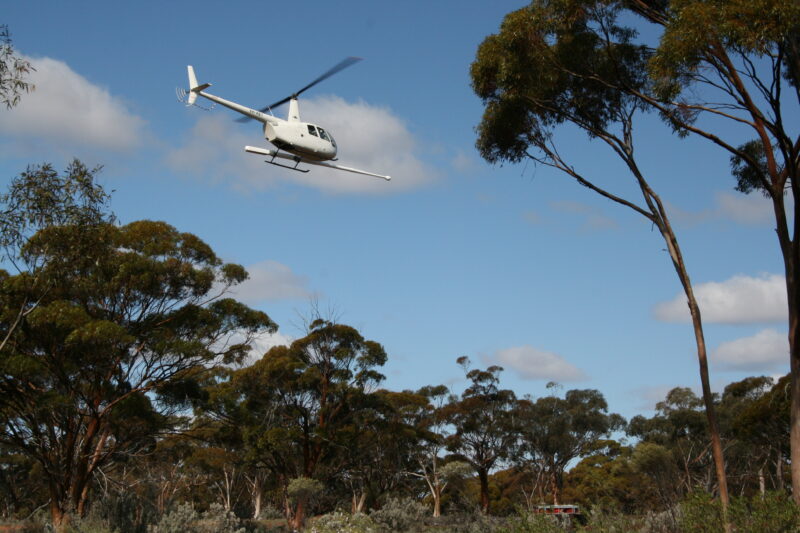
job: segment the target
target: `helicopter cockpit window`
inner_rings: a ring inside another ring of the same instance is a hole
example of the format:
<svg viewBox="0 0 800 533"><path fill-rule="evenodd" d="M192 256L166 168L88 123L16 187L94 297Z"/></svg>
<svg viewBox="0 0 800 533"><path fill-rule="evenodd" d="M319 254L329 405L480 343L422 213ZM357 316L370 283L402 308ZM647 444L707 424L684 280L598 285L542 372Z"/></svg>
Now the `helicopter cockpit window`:
<svg viewBox="0 0 800 533"><path fill-rule="evenodd" d="M315 126L308 124L307 127L308 127L308 131L311 135L318 136Z"/></svg>
<svg viewBox="0 0 800 533"><path fill-rule="evenodd" d="M319 130L319 136L324 139L328 141L331 141L331 139L326 132L322 128L318 128Z"/></svg>

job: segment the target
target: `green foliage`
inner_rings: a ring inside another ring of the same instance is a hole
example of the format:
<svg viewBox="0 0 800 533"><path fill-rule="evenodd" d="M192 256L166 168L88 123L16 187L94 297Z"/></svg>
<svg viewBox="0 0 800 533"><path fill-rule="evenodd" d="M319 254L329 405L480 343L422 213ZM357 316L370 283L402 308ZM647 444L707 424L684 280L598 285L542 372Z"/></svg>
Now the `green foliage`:
<svg viewBox="0 0 800 533"><path fill-rule="evenodd" d="M748 501L744 499L738 499L731 508L731 515L732 521L736 526L738 532L745 533L788 533L800 531L800 508L783 491L767 492L763 497L755 496Z"/></svg>
<svg viewBox="0 0 800 533"><path fill-rule="evenodd" d="M591 452L569 471L566 477L563 497L564 501L581 505L584 510L636 513L643 507L650 508L658 508L662 502L657 500L656 489L651 481L639 468L632 458L634 453L631 447L623 446L612 440L600 440L590 445Z"/></svg>
<svg viewBox="0 0 800 533"><path fill-rule="evenodd" d="M300 477L291 480L288 484L286 491L289 496L295 499L309 499L321 493L324 489L323 484L317 480L305 477Z"/></svg>
<svg viewBox="0 0 800 533"><path fill-rule="evenodd" d="M389 498L381 508L370 513L370 517L375 524L384 531L389 532L395 532L418 531L426 516L430 514L428 507L413 499L409 498Z"/></svg>
<svg viewBox="0 0 800 533"><path fill-rule="evenodd" d="M513 391L499 388L499 375L503 368L498 366L491 366L484 370L470 368L469 358L461 357L457 361L463 368L470 383L460 398L454 398L443 410L447 420L454 427L454 433L446 438L447 448L454 453L455 457L470 464L478 475L480 486L480 496L481 508L484 513L489 513L489 494L488 477L490 471L498 461L509 456L516 441L516 428L514 424L513 408L516 404L516 397Z"/></svg>
<svg viewBox="0 0 800 533"><path fill-rule="evenodd" d="M555 517L538 514L528 513L524 513L519 516L511 519L507 525L499 529L497 533L564 533L565 529L564 524Z"/></svg>
<svg viewBox="0 0 800 533"><path fill-rule="evenodd" d="M610 513L599 509L590 513L588 517L587 524L584 528L585 531L595 533L629 533L637 531L642 531L644 521L640 517L628 515L620 512ZM651 533L657 532L647 532Z"/></svg>
<svg viewBox="0 0 800 533"><path fill-rule="evenodd" d="M18 55L13 48L11 36L7 25L3 24L0 28L0 103L5 104L8 110L17 105L22 92L27 93L34 89L34 85L25 79L35 70L29 62Z"/></svg>
<svg viewBox="0 0 800 533"><path fill-rule="evenodd" d="M557 501L563 484L563 475L569 463L574 459L591 454L597 441L624 427L625 421L619 414L608 413L607 403L601 392L592 389L582 390L568 390L562 399L557 396L547 396L535 400L527 399L520 401L516 411L520 432L521 447L518 462L523 465L534 464L547 476L553 498Z"/></svg>
<svg viewBox="0 0 800 533"><path fill-rule="evenodd" d="M623 86L642 91L646 85L646 63L649 53L646 47L632 43L635 32L616 23L620 5L613 1L574 0L538 1L505 16L498 34L487 37L478 49L471 71L472 87L486 106L478 131L477 149L490 162L509 161L516 162L530 155L529 148L542 149L548 145L553 127L566 122L572 122L594 137L638 106L634 99L616 87Z"/></svg>
<svg viewBox="0 0 800 533"><path fill-rule="evenodd" d="M196 533L246 533L245 528L241 526L241 522L233 512L226 511L222 505L214 502L202 516L196 527Z"/></svg>
<svg viewBox="0 0 800 533"><path fill-rule="evenodd" d="M731 155L730 160L731 172L736 181L735 189L740 192L748 194L754 191L758 191L769 198L769 191L764 184L763 177L768 174L766 153L763 142L758 140L754 140L743 144L738 147L738 152Z"/></svg>
<svg viewBox="0 0 800 533"><path fill-rule="evenodd" d="M148 526L148 533L246 533L246 529L241 526L241 522L232 512L228 512L220 505L215 503L211 505L207 511L201 514L196 511L191 503L182 503L169 512L164 514L156 525Z"/></svg>
<svg viewBox="0 0 800 533"><path fill-rule="evenodd" d="M503 521L475 510L476 511L456 517L454 523L450 524L443 528L443 533L494 533L503 523ZM434 531L440 531L438 528Z"/></svg>
<svg viewBox="0 0 800 533"><path fill-rule="evenodd" d="M199 515L191 503L186 502L180 504L173 509L163 515L157 524L148 527L148 533L183 533L191 531L191 525L199 519Z"/></svg>
<svg viewBox="0 0 800 533"><path fill-rule="evenodd" d="M656 52L650 63L649 70L663 99L672 99L678 94L687 80L693 79L695 72L704 67L703 62L709 59L715 48L720 45L742 54L760 57L776 52L777 47L796 41L798 29L797 22L800 18L800 5L796 2L786 2L782 0L674 0L669 3L668 20ZM789 48L782 51L783 75L794 87L798 88L797 51Z"/></svg>
<svg viewBox="0 0 800 533"><path fill-rule="evenodd" d="M468 462L455 460L444 464L439 470L439 474L443 479L447 480L460 479L468 476L472 473L472 469Z"/></svg>
<svg viewBox="0 0 800 533"><path fill-rule="evenodd" d="M0 196L0 202L3 206L0 216L0 244L11 259L17 258L26 242L37 232L46 228L71 225L92 227L98 224L113 222L115 217L108 210L109 196L95 180L101 167L91 169L75 158L67 167L64 173L59 173L49 164L30 166L9 184L8 192Z"/></svg>
<svg viewBox="0 0 800 533"><path fill-rule="evenodd" d="M758 494L751 499L735 498L731 501L730 518L735 530L742 533L790 533L800 530L800 509L784 492L769 492L762 497ZM721 504L708 494L699 492L692 494L681 503L679 523L681 530L702 533L718 533L723 531Z"/></svg>
<svg viewBox="0 0 800 533"><path fill-rule="evenodd" d="M232 286L242 278L237 268L225 269L210 247L194 235L179 232L165 222L141 221L118 227L106 206L108 197L95 180L95 172L75 160L62 176L47 165L29 169L11 183L0 214L0 243L9 261L21 271L16 275L0 275L0 335L7 340L0 350L0 442L10 450L28 456L42 465L55 515L87 509L90 484L97 469L154 445L154 436L178 421L170 416L177 399L161 392L176 389L170 384L202 379L204 372L222 362L239 362L247 354L249 338L258 333L277 329L267 315L212 292ZM245 338L243 343L227 342L232 336Z"/></svg>
<svg viewBox="0 0 800 533"><path fill-rule="evenodd" d="M380 529L371 519L369 516L360 513L352 514L338 511L318 517L314 520L310 527L312 533L379 533Z"/></svg>

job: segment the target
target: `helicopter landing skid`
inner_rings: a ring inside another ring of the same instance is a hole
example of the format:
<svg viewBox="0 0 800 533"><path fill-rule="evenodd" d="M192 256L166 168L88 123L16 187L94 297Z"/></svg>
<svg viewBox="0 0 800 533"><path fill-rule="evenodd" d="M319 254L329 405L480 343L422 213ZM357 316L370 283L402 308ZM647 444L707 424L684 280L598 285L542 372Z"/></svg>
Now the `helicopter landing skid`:
<svg viewBox="0 0 800 533"><path fill-rule="evenodd" d="M272 155L271 159L264 159L265 163L284 168L296 171L303 173L308 173L310 169L302 169L298 168L299 163L300 165L301 159L295 156L291 159L295 161L295 166L282 164L274 161L278 154L276 151Z"/></svg>

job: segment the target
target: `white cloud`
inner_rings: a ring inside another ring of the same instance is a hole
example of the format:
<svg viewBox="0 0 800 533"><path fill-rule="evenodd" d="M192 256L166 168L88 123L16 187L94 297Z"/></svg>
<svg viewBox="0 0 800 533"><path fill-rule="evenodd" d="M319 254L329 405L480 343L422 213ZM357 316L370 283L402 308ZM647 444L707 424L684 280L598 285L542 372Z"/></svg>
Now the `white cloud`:
<svg viewBox="0 0 800 533"><path fill-rule="evenodd" d="M694 290L704 322L713 323L736 324L782 322L787 320L787 305L785 281L783 276L771 274L758 277L738 275L722 282L709 282L695 285ZM659 320L669 322L688 322L690 318L685 296L681 292L668 302L663 302L655 306L654 315Z"/></svg>
<svg viewBox="0 0 800 533"><path fill-rule="evenodd" d="M266 301L293 299L306 299L313 295L307 288L308 282L306 278L293 272L290 267L273 260L267 260L246 267L250 277L245 282L230 289L231 295L248 304L256 304Z"/></svg>
<svg viewBox="0 0 800 533"><path fill-rule="evenodd" d="M479 164L475 157L459 149L458 151L451 161L451 166L457 171L461 173L470 173L474 172L480 168Z"/></svg>
<svg viewBox="0 0 800 533"><path fill-rule="evenodd" d="M496 351L494 356L490 358L492 362L513 370L523 379L555 381L561 382L570 381L578 381L586 379L585 373L555 353L539 350L529 345L525 345Z"/></svg>
<svg viewBox="0 0 800 533"><path fill-rule="evenodd" d="M262 358L264 354L273 347L282 345L288 346L295 340L292 336L285 335L279 332L273 333L263 333L250 339L250 350L245 359L241 362L241 366L247 366L251 365ZM247 339L243 331L235 331L223 342L216 348L221 350L228 346L243 342Z"/></svg>
<svg viewBox="0 0 800 533"><path fill-rule="evenodd" d="M725 218L733 220L742 224L755 225L769 223L774 220L774 213L771 201L758 192L747 195L739 193L735 194L728 192L719 192L715 194L715 200L719 214Z"/></svg>
<svg viewBox="0 0 800 533"><path fill-rule="evenodd" d="M30 81L37 87L31 93L24 95L16 107L3 113L3 119L0 123L0 133L21 142L33 141L51 143L60 147L88 147L120 151L130 150L140 145L145 133L145 121L131 112L120 98L111 95L107 89L95 85L73 70L64 62L49 58L27 58L36 70L30 74Z"/></svg>
<svg viewBox="0 0 800 533"><path fill-rule="evenodd" d="M590 205L572 201L559 201L550 203L550 207L557 211L577 215L584 218L583 230L595 230L614 229L618 227L616 221L609 217L600 209Z"/></svg>
<svg viewBox="0 0 800 533"><path fill-rule="evenodd" d="M761 225L773 223L774 219L774 213L771 201L758 192L754 192L750 194L734 193L726 191L717 191L714 195L713 207L698 211L686 211L673 204L668 204L668 212L673 221L692 226L710 221L729 220L745 225ZM791 196L787 196L785 200L787 212L792 213L794 208Z"/></svg>
<svg viewBox="0 0 800 533"><path fill-rule="evenodd" d="M631 396L637 399L638 403L634 406L637 411L654 411L657 403L663 401L666 397L669 391L673 389L675 386L665 385L656 385L640 387L636 388L631 391Z"/></svg>
<svg viewBox="0 0 800 533"><path fill-rule="evenodd" d="M419 149L416 141L403 122L387 109L370 105L362 101L351 103L337 97L324 97L300 101L301 118L323 126L335 135L339 149L338 164L393 176L391 182L367 176L313 166L310 172L302 173L265 164L260 156L244 153L244 145L269 145L263 138L259 124L251 124L245 128L234 125L233 114L216 109L210 114L201 117L182 145L168 154L168 162L175 170L214 179L230 179L240 188L265 187L283 181L299 182L311 187L337 193L392 193L420 186L437 178L436 172L417 157Z"/></svg>
<svg viewBox="0 0 800 533"><path fill-rule="evenodd" d="M787 335L772 329L765 329L752 336L738 339L720 344L711 354L711 359L726 368L753 371L774 369L779 366L788 364L789 345Z"/></svg>
<svg viewBox="0 0 800 533"><path fill-rule="evenodd" d="M271 334L264 334L257 337L253 340L250 355L250 364L260 359L267 351L276 346L288 346L295 340L293 337L276 332Z"/></svg>

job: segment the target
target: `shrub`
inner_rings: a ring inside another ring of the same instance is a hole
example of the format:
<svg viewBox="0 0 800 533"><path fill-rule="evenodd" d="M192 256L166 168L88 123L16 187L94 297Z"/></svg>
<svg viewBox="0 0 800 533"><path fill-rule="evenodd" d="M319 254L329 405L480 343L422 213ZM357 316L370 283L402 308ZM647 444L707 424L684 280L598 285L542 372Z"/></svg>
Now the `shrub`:
<svg viewBox="0 0 800 533"><path fill-rule="evenodd" d="M246 533L245 527L241 527L241 522L233 512L226 511L223 506L217 503L212 503L208 511L202 514L202 519L196 523L194 530L197 533Z"/></svg>
<svg viewBox="0 0 800 533"><path fill-rule="evenodd" d="M311 533L379 533L379 528L367 515L359 513L354 515L347 513L336 511L336 512L318 517L314 522L311 528Z"/></svg>
<svg viewBox="0 0 800 533"><path fill-rule="evenodd" d="M720 503L712 498L710 494L703 492L689 494L680 505L680 514L678 519L680 531L689 531L695 533L719 533L724 531L721 507Z"/></svg>
<svg viewBox="0 0 800 533"><path fill-rule="evenodd" d="M448 527L441 529L437 527L436 531L443 533L493 533L499 531L500 526L507 524L505 520L484 515L477 510L472 513L468 513L459 515L449 515L444 519L449 523Z"/></svg>
<svg viewBox="0 0 800 533"><path fill-rule="evenodd" d="M800 509L782 492L769 492L762 497L758 494L750 500L743 498L735 498L730 502L730 519L737 533L794 533L800 530ZM701 533L717 533L723 531L721 504L706 493L692 494L680 506L681 515L679 519L680 530Z"/></svg>
<svg viewBox="0 0 800 533"><path fill-rule="evenodd" d="M620 512L613 513L601 512L593 512L589 515L587 525L585 529L594 533L629 533L639 531L651 531L648 529L644 528L644 522L643 518L626 515Z"/></svg>
<svg viewBox="0 0 800 533"><path fill-rule="evenodd" d="M308 499L322 492L324 487L320 481L310 478L304 477L300 477L291 480L288 485L287 490L288 495L293 498L304 498Z"/></svg>
<svg viewBox="0 0 800 533"><path fill-rule="evenodd" d="M262 505L261 510L256 520L264 520L277 519L284 518L284 513L280 510L274 505L270 503L265 503L267 504Z"/></svg>
<svg viewBox="0 0 800 533"><path fill-rule="evenodd" d="M755 496L749 502L744 499L737 499L731 507L731 518L736 527L737 533L792 533L800 531L800 508L783 492L770 492L765 494L763 498Z"/></svg>
<svg viewBox="0 0 800 533"><path fill-rule="evenodd" d="M422 525L427 514L429 514L429 509L421 503L411 498L389 498L381 509L373 511L370 516L373 522L381 529L389 532L395 532L418 531L422 529Z"/></svg>
<svg viewBox="0 0 800 533"><path fill-rule="evenodd" d="M169 512L163 515L157 525L152 525L148 527L148 533L187 533L192 531L191 524L198 520L199 516L192 504L187 502L179 505Z"/></svg>
<svg viewBox="0 0 800 533"><path fill-rule="evenodd" d="M561 521L556 517L529 513L525 513L517 517L511 519L506 526L501 527L497 533L564 533L565 529Z"/></svg>

